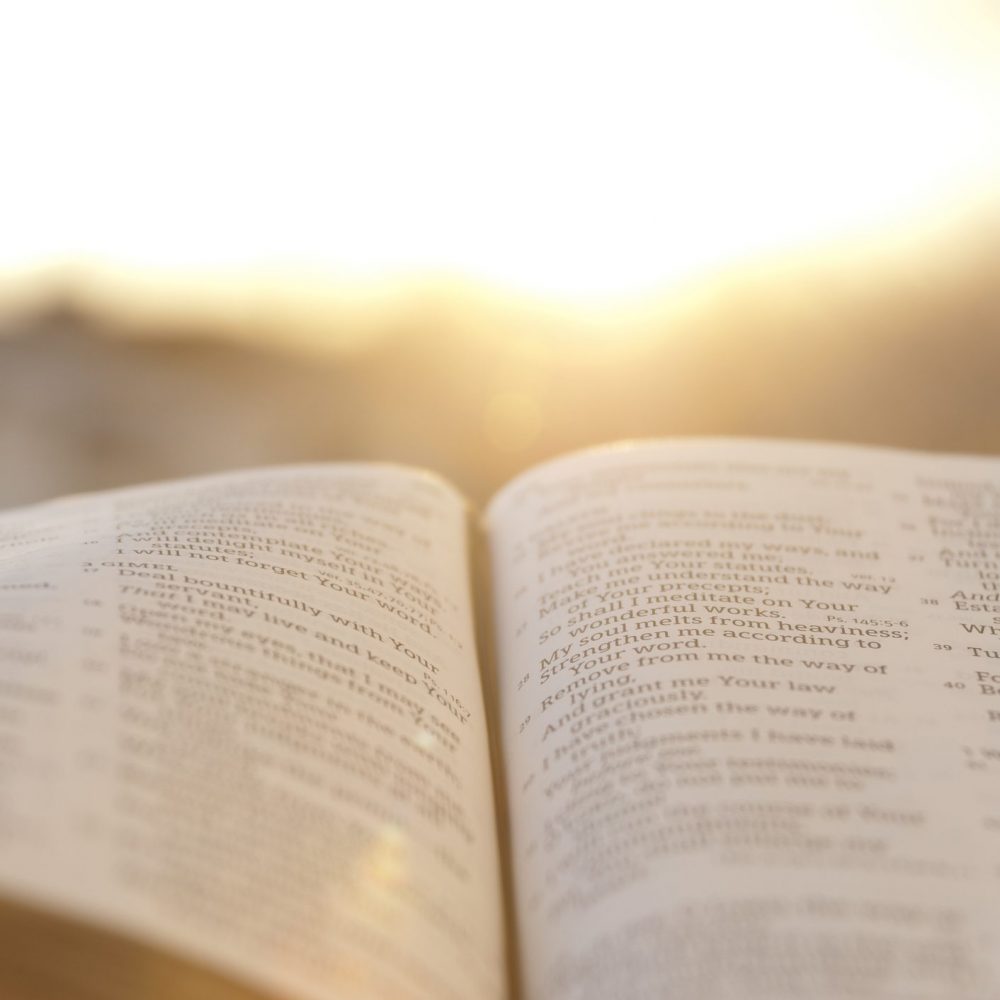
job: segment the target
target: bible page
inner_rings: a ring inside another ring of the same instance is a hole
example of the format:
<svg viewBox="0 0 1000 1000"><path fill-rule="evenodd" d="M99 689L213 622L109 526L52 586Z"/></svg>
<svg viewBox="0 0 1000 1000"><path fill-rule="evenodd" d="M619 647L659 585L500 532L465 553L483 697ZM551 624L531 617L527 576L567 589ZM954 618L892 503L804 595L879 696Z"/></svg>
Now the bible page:
<svg viewBox="0 0 1000 1000"><path fill-rule="evenodd" d="M997 1000L1000 984L1000 462L822 444L704 440L637 444L570 456L520 476L493 501L485 521L493 557L500 704L512 827L512 853L526 1000L751 1000L845 1000Z"/></svg>
<svg viewBox="0 0 1000 1000"><path fill-rule="evenodd" d="M455 1000L506 995L499 874L487 734L472 622L465 502L432 476L393 467L357 465L261 470L70 499L4 514L0 525L0 895L91 921L218 969L272 995L317 1000L332 997ZM86 996L101 995L107 984L88 983Z"/></svg>

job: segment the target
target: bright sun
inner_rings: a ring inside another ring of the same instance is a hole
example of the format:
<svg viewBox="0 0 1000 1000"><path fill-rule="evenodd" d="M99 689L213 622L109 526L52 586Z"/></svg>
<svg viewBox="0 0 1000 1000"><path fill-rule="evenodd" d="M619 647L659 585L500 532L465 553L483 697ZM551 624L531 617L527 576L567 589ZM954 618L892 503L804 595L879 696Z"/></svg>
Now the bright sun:
<svg viewBox="0 0 1000 1000"><path fill-rule="evenodd" d="M462 2L172 3L20 4L7 13L0 79L6 98L0 221L0 268L75 260L134 269L309 273L344 283L393 274L453 273L520 291L576 298L638 294L730 261L904 223L929 207L990 190L1000 163L1000 20L982 3L876 2L641 3Z"/></svg>

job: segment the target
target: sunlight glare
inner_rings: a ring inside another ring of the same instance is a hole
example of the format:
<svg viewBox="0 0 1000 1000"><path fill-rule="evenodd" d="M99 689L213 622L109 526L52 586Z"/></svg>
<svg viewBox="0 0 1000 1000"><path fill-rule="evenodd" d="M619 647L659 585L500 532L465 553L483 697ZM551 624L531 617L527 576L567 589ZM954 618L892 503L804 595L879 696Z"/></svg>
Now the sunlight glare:
<svg viewBox="0 0 1000 1000"><path fill-rule="evenodd" d="M65 261L178 272L301 270L345 286L377 276L426 273L466 276L514 291L577 298L638 294L726 263L905 222L928 207L992 186L1000 161L1000 27L985 5L883 2L704 4L514 2L492 5L445 2L288 3L54 4L49 0L8 11L1 79L8 97L3 133L7 152L0 201L0 268Z"/></svg>

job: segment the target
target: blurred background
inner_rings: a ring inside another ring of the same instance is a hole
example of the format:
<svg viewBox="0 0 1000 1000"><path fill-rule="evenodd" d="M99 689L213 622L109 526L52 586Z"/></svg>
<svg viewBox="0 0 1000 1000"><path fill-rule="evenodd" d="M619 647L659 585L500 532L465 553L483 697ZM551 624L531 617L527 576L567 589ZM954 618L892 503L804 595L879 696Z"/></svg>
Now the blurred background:
<svg viewBox="0 0 1000 1000"><path fill-rule="evenodd" d="M857 0L736 3L526 2L166 2L69 4L37 0L5 9L0 32L0 506L74 491L272 462L385 459L436 468L479 502L513 473L554 453L622 437L711 434L822 438L979 452L1000 452L1000 6L987 0Z"/></svg>

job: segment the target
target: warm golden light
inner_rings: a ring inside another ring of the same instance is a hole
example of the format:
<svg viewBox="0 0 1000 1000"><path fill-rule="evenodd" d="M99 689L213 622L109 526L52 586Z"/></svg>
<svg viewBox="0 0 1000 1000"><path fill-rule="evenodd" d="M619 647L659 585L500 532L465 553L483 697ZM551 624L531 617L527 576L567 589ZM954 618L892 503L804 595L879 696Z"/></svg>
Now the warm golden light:
<svg viewBox="0 0 1000 1000"><path fill-rule="evenodd" d="M503 391L493 395L487 400L484 410L485 433L489 441L502 451L516 451L532 443L537 436L541 425L540 403L536 397L522 391Z"/></svg>
<svg viewBox="0 0 1000 1000"><path fill-rule="evenodd" d="M154 270L305 273L344 287L376 275L456 274L521 291L572 298L632 295L749 256L880 230L990 191L1000 161L1000 23L987 4L882 2L703 4L513 2L498 6L448 2L413 4L384 1L348 4L160 4L22 4L8 15L1 80L8 95L0 215L0 268L67 260Z"/></svg>

